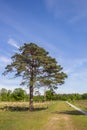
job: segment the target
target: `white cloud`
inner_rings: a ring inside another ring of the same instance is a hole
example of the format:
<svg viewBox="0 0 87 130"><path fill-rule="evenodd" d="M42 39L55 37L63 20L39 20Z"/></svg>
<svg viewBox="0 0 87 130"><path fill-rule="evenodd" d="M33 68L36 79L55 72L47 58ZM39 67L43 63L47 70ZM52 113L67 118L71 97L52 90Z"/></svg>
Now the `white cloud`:
<svg viewBox="0 0 87 130"><path fill-rule="evenodd" d="M80 72L76 71L70 75L69 76L66 80L64 85L60 86L58 90L58 93L86 93L87 91L87 84L86 86L87 82L87 69L84 69L84 71L80 70L78 71Z"/></svg>
<svg viewBox="0 0 87 130"><path fill-rule="evenodd" d="M0 56L0 62L3 63L9 63L11 61L8 57L2 56Z"/></svg>
<svg viewBox="0 0 87 130"><path fill-rule="evenodd" d="M13 38L9 38L8 40L8 44L10 44L12 46L17 48L18 50L19 47L17 43Z"/></svg>
<svg viewBox="0 0 87 130"><path fill-rule="evenodd" d="M0 55L0 73L5 70L2 69L8 64L11 63L11 59L7 57L3 56Z"/></svg>
<svg viewBox="0 0 87 130"><path fill-rule="evenodd" d="M21 80L22 82L22 77L16 78L9 78L13 76L9 75L9 77L7 76L0 75L0 90L2 88L11 89L9 90L14 90L16 88L23 87L25 89L28 87L24 86L20 86Z"/></svg>
<svg viewBox="0 0 87 130"><path fill-rule="evenodd" d="M20 79L19 78L17 79L8 78L11 76L7 77L9 76L2 76L4 75L0 76L0 88L15 89L13 88L20 87Z"/></svg>
<svg viewBox="0 0 87 130"><path fill-rule="evenodd" d="M7 90L11 89L9 90L14 90L15 88L19 88L21 86L12 85L10 86L6 84L4 85L5 84L0 84L0 90L2 88L6 88Z"/></svg>

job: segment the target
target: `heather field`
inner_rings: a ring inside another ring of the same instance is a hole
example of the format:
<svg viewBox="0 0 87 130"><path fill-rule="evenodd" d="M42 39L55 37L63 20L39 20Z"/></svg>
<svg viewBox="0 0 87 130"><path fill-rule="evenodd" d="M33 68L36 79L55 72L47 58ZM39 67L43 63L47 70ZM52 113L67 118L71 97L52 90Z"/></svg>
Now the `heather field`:
<svg viewBox="0 0 87 130"><path fill-rule="evenodd" d="M73 104L76 105L76 106L81 108L82 110L87 111L87 100L80 100L78 101L74 101Z"/></svg>
<svg viewBox="0 0 87 130"><path fill-rule="evenodd" d="M30 112L28 109L28 102L1 102L0 105L0 130L87 130L87 116L83 115L79 112L70 107L66 102L62 101L58 101L56 102L35 103L35 105L34 103L35 109L33 112ZM78 104L81 102L79 101L75 102ZM84 105L84 106L85 107L87 105ZM84 102L86 101L82 101ZM84 104L86 103L82 103Z"/></svg>

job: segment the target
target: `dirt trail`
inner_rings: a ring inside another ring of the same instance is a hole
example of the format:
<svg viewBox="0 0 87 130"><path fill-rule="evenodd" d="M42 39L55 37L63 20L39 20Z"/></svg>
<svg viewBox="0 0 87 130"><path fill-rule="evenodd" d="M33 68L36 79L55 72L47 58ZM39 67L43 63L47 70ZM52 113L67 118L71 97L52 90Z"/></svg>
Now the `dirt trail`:
<svg viewBox="0 0 87 130"><path fill-rule="evenodd" d="M87 129L85 129L85 122L86 122L86 119L83 118L85 116L82 113L76 110L64 102L58 102L58 103L54 104L54 109L52 109L52 112L50 112L51 115L50 116L46 124L43 126L42 130L83 130L84 129L84 130L87 130ZM82 121L84 122L80 124L80 122L79 122L80 120L79 119L81 118ZM74 119L76 119L76 121ZM84 121L82 119L84 119ZM80 125L82 125L80 126ZM84 124L83 124L84 123Z"/></svg>
<svg viewBox="0 0 87 130"><path fill-rule="evenodd" d="M60 115L56 114L50 118L47 123L44 127L44 130L75 130L73 127L72 122L69 115L62 114L64 115L58 114Z"/></svg>

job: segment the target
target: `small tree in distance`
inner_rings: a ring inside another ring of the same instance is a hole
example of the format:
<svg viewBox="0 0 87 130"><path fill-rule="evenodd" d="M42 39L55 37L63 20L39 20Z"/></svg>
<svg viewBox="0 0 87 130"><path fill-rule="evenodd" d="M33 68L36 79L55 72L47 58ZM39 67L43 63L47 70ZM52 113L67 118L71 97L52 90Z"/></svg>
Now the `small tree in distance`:
<svg viewBox="0 0 87 130"><path fill-rule="evenodd" d="M63 68L59 65L58 65L56 60L50 56L49 55L49 54L45 49L40 47L34 43L27 44L25 43L21 48L20 46L19 53L14 54L11 58L12 59L12 63L6 66L5 70L3 74L5 75L10 72L14 72L16 77L22 76L23 80L21 84L22 85L27 85L29 89L29 94L30 98L29 103L29 108L31 112L34 108L33 103L33 92L35 84L37 84L41 86L51 86L56 87L58 85L64 84L64 81L66 77L67 79L67 75L63 72L62 71Z"/></svg>
<svg viewBox="0 0 87 130"><path fill-rule="evenodd" d="M13 91L13 95L12 93L14 99L17 101L22 101L20 100L24 101L26 93L26 91L21 88L17 88Z"/></svg>

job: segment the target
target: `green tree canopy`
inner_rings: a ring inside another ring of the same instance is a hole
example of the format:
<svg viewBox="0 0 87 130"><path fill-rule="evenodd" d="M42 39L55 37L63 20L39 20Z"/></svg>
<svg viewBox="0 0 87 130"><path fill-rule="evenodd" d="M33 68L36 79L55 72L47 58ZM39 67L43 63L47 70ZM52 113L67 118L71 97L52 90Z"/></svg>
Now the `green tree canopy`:
<svg viewBox="0 0 87 130"><path fill-rule="evenodd" d="M21 88L16 88L13 92L13 94L12 94L15 100L17 101L21 101L22 100L23 102L26 95L26 91Z"/></svg>
<svg viewBox="0 0 87 130"><path fill-rule="evenodd" d="M53 87L59 85L64 84L64 81L67 76L64 72L62 72L63 67L62 69L61 65L58 65L56 59L51 57L47 51L43 48L42 48L37 45L33 43L27 44L25 43L21 48L20 46L19 53L14 54L11 58L12 59L12 63L6 66L4 74L6 74L10 72L14 72L15 73L15 77L22 76L23 80L21 84L22 85L27 85L29 87L30 95L30 110L33 110L33 91L35 84L37 84L43 86L49 86Z"/></svg>
<svg viewBox="0 0 87 130"><path fill-rule="evenodd" d="M54 95L54 92L51 90L47 90L46 93L46 100L52 100Z"/></svg>
<svg viewBox="0 0 87 130"><path fill-rule="evenodd" d="M3 88L0 90L0 93L1 101L6 101L7 99L7 93L8 93L7 89Z"/></svg>

